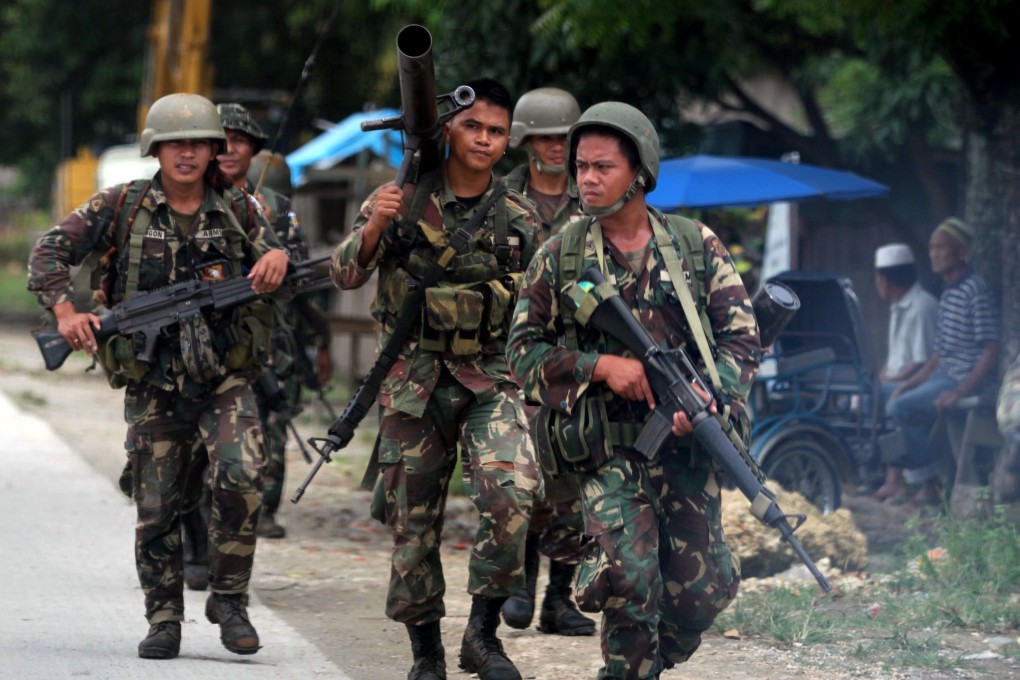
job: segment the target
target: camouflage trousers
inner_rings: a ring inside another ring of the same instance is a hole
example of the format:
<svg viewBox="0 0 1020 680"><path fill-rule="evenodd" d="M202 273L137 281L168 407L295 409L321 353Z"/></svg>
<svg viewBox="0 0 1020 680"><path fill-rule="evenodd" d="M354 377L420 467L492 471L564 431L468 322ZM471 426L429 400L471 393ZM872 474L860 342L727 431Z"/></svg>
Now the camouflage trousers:
<svg viewBox="0 0 1020 680"><path fill-rule="evenodd" d="M137 573L145 596L146 618L152 623L183 620L183 562L180 519L183 506L195 499L195 470L201 467L193 457L206 454L211 468L212 511L209 525L210 557L210 588L215 592L229 594L246 592L251 574L256 540L254 529L261 501L261 477L265 462L264 441L253 392L245 376L231 373L206 397L193 400L140 383L129 383L125 397L125 415L128 425L126 446L131 467L137 514L135 552Z"/></svg>
<svg viewBox="0 0 1020 680"><path fill-rule="evenodd" d="M419 626L444 617L445 582L440 557L440 546L447 495L459 448L466 491L479 513L479 524L469 559L468 593L487 598L505 598L523 587L524 546L533 498L541 483L517 389L509 384L491 400L480 403L472 392L458 384L436 387L422 417L415 417L386 407L380 424L379 457L381 475L377 481L372 515L392 528L394 542L391 559L391 574L385 614L395 621Z"/></svg>
<svg viewBox="0 0 1020 680"><path fill-rule="evenodd" d="M267 463L263 477L263 507L266 512L275 514L280 506L284 489L286 461L286 449L289 433L288 429L291 418L290 414L271 411L261 393L257 388L255 392L259 407L259 412L267 442ZM291 413L296 413L300 405L301 385L296 377L292 376L279 382L286 397L286 404Z"/></svg>
<svg viewBox="0 0 1020 680"><path fill-rule="evenodd" d="M581 557L581 541L583 533L583 522L580 498L569 501L552 502L545 499L535 499L527 534L537 536L539 553L564 564L573 565L579 564Z"/></svg>
<svg viewBox="0 0 1020 680"><path fill-rule="evenodd" d="M537 537L539 552L556 561L570 565L578 565L581 555L581 541L583 533L583 522L576 478L573 474L553 479L543 471L543 493L535 499L528 530L528 535ZM535 420L539 407L525 404L524 408L531 429L537 426ZM532 436L533 446L538 446L537 440Z"/></svg>
<svg viewBox="0 0 1020 680"><path fill-rule="evenodd" d="M662 670L686 661L700 645L701 634L735 598L739 585L739 565L725 541L721 523L720 485L717 475L707 467L692 467L686 451L676 451L650 462L619 451L608 463L592 473L578 473L586 534L594 539L585 545L575 597L582 611L603 611L601 648L604 662L597 679L655 679Z"/></svg>

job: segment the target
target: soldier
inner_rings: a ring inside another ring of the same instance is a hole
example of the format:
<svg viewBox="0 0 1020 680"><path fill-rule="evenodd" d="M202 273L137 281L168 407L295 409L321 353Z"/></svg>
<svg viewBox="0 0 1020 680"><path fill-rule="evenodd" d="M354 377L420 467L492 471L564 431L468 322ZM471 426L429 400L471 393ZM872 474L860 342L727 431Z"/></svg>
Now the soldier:
<svg viewBox="0 0 1020 680"><path fill-rule="evenodd" d="M445 614L443 574L439 551L446 496L459 448L467 493L479 511L480 521L470 560L468 589L473 601L460 652L460 667L487 680L520 680L520 674L504 652L496 633L502 603L521 587L524 545L532 501L540 482L518 388L511 379L504 351L516 286L542 238L533 206L516 192L509 191L495 203L465 250L446 267L440 285L427 290L418 324L383 383L378 397L382 407L378 459L381 469L374 515L392 528L394 543L386 615L407 626L414 658L409 680L436 680L447 677L439 621ZM422 174L416 187L381 186L365 201L352 233L334 252L331 269L337 286L346 289L362 286L378 268L378 289L372 312L382 325L380 346L392 335L409 284L420 279L447 246L451 234L468 220L498 186L491 169L504 154L508 140L511 100L505 88L491 79L468 82L477 95L473 105L454 116L443 128L450 154L436 170Z"/></svg>
<svg viewBox="0 0 1020 680"><path fill-rule="evenodd" d="M571 598L573 578L580 556L580 545L583 528L576 482L573 478L555 480L547 477L544 481L545 496L536 500L529 526L525 554L525 586L506 601L502 613L507 625L520 629L528 628L533 618L540 557L540 552L550 558L549 581L541 609L539 631L566 635L592 635L595 629L594 622L580 614ZM560 231L564 225L581 218L582 214L575 183L566 171L566 133L580 115L580 108L572 95L559 88L545 87L530 91L521 96L514 110L510 133L510 147L524 147L529 161L513 169L504 180L507 186L529 198L536 204L546 238ZM526 405L530 423L536 410L534 406Z"/></svg>
<svg viewBox="0 0 1020 680"><path fill-rule="evenodd" d="M721 526L720 478L707 453L690 442L691 423L681 412L673 418L673 439L651 461L632 448L640 428L656 404L642 365L617 341L581 324L561 291L591 265L598 265L661 348L689 346L728 403L722 404L748 431L744 404L760 359L760 345L750 300L724 247L708 226L675 216L666 216L646 204L645 193L654 188L659 165L658 138L649 120L633 106L607 101L587 109L568 134L568 169L576 179L584 212L595 217L572 224L544 245L528 268L516 308L508 348L511 369L528 398L541 402L551 436L562 441L560 461L572 460L578 478L587 543L578 578L577 600L583 611L603 611L601 679L649 679L688 659L699 646L702 634L737 594L740 567L726 544Z"/></svg>
<svg viewBox="0 0 1020 680"><path fill-rule="evenodd" d="M206 618L220 625L222 645L235 654L253 654L260 648L258 635L247 617L247 593L252 568L265 452L251 381L252 371L268 354L272 312L263 302L181 322L181 335L159 337L152 363L136 360L131 338L115 335L97 344L93 331L101 326L98 316L74 310L69 272L93 253L101 254L111 305L136 293L191 279L215 280L249 266L253 290L261 294L276 290L285 276L289 260L258 210L250 214L251 223L242 227L238 215L247 199L233 195L214 158L226 141L213 103L196 94L173 94L157 100L149 110L141 136L141 153L159 158L160 169L151 180L102 190L37 241L29 262L29 288L56 317L59 332L72 347L98 356L113 387L125 386L126 446L130 460L137 513L135 558L150 629L137 650L141 658L169 659L178 656L184 610L180 515L184 481L191 458L204 448L212 470L212 515L209 531L212 553Z"/></svg>
<svg viewBox="0 0 1020 680"><path fill-rule="evenodd" d="M268 442L268 463L264 477L263 504L257 527L258 536L283 539L287 530L275 521L283 493L288 425L300 410L301 376L296 367L308 361L297 354L305 352L305 344L316 347L316 377L320 383L328 382L332 369L329 347L330 338L327 318L313 301L312 294L306 293L296 297L285 306L277 304L277 323L274 330L272 367L263 372L254 387ZM261 153L267 137L245 107L236 103L226 103L216 106L227 138L227 148L218 158L221 168L236 187L252 193L260 203L277 236L294 261L308 259L308 248L289 198L264 184L255 191L258 178L248 178L254 155Z"/></svg>

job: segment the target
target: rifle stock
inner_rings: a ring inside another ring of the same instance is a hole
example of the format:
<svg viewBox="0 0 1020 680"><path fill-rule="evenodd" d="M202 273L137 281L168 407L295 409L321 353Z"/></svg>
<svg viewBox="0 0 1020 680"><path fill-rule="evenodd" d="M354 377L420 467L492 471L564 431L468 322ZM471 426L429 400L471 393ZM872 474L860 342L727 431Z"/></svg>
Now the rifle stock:
<svg viewBox="0 0 1020 680"><path fill-rule="evenodd" d="M614 291L607 293L606 281L597 267L590 267L582 276L578 286L590 295L593 287L603 294L587 323L623 343L642 363L658 404L634 446L650 460L658 453L671 432L673 413L684 412L694 427L693 435L725 474L751 503L751 512L765 524L778 530L826 593L832 589L830 584L795 537L794 532L806 519L803 515L788 516L779 508L774 495L764 484L764 475L747 453L738 449L734 441L724 429L720 419L710 412L712 391L683 348L667 352L660 349L635 318L621 298ZM790 518L796 521L791 527Z"/></svg>

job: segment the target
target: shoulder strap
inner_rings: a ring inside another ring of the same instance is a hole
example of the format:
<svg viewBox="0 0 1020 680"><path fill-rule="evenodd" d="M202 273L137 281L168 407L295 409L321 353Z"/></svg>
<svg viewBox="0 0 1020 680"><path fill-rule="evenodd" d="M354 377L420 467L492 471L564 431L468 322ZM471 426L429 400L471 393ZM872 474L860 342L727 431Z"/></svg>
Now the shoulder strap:
<svg viewBox="0 0 1020 680"><path fill-rule="evenodd" d="M578 281L583 260L585 241L589 225L595 218L587 220L577 220L567 225L562 234L562 240L559 261L559 281L561 290L571 283ZM560 312L564 325L565 348L575 352L578 348L576 324L572 305L560 304Z"/></svg>
<svg viewBox="0 0 1020 680"><path fill-rule="evenodd" d="M151 180L136 180L131 182L127 190L123 195L121 205L129 206L128 211L118 209L119 216L118 225L118 242L123 244L124 256L122 260L127 262L127 278L124 294L125 301L137 291L138 286L141 257L131 257L132 249L141 253L145 236L151 221L151 214L149 210L142 210L144 200L151 186Z"/></svg>
<svg viewBox="0 0 1020 680"><path fill-rule="evenodd" d="M681 256L685 258L692 273L691 279L702 298L701 292L704 288L704 249L702 244L699 258L694 251L693 242L698 239L685 238L687 248L678 255L676 249L677 245L666 227L653 220L652 225L657 245L678 296L693 337L715 388L721 390L721 382L710 346L713 342L711 327L704 310L704 299L700 310L696 305L691 294L680 260ZM675 220L682 224L681 232L701 231L690 219L670 215L667 219L667 225ZM697 264L701 262L700 273Z"/></svg>

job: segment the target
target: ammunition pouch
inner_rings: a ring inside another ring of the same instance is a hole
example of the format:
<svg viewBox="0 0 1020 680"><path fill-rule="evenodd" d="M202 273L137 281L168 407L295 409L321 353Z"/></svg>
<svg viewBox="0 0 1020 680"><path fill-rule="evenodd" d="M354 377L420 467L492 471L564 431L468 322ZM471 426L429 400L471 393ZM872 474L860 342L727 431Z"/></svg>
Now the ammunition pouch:
<svg viewBox="0 0 1020 680"><path fill-rule="evenodd" d="M179 337L181 356L189 377L197 384L205 384L222 377L226 372L214 345L213 334L203 314L195 313L182 318L179 323L180 331Z"/></svg>
<svg viewBox="0 0 1020 680"><path fill-rule="evenodd" d="M247 305L235 308L232 312L231 321L226 334L229 343L225 363L227 369L231 371L244 370L271 363L273 344L273 329L275 325L276 310L270 300L258 300Z"/></svg>
<svg viewBox="0 0 1020 680"><path fill-rule="evenodd" d="M141 380L149 369L148 365L137 360L132 338L116 334L98 341L98 348L95 356L112 388L118 389L126 386L128 382Z"/></svg>
<svg viewBox="0 0 1020 680"><path fill-rule="evenodd" d="M541 406L535 418L533 433L539 461L545 473L554 479L573 472L589 472L597 469L609 461L613 455L613 443L605 403L598 390L589 390L578 402L570 415L554 410L547 406Z"/></svg>
<svg viewBox="0 0 1020 680"><path fill-rule="evenodd" d="M505 339L514 302L515 276L519 279L519 275L506 275L500 279L492 280L477 284L465 284L443 285L426 289L420 340L421 350L441 352L448 350L459 356L470 356L478 353L483 345L489 341Z"/></svg>

